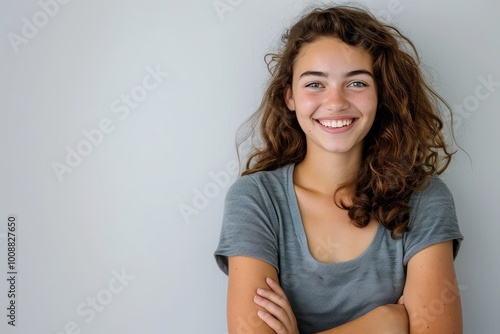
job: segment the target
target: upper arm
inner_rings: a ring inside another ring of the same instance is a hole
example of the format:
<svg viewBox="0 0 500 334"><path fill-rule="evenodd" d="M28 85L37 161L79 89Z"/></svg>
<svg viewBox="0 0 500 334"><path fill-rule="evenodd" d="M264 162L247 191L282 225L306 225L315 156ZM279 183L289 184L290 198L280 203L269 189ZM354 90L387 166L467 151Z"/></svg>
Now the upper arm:
<svg viewBox="0 0 500 334"><path fill-rule="evenodd" d="M415 254L408 262L406 282L404 292L404 303L409 315L410 325L410 333L452 333L459 334L463 333L462 320L461 301L453 261L453 241L446 241L428 247Z"/></svg>
<svg viewBox="0 0 500 334"><path fill-rule="evenodd" d="M253 333L264 334L274 334L275 332L257 316L257 312L260 308L253 301L257 288L265 288L269 289L265 281L265 277L270 277L278 283L277 270L271 265L264 261L249 257L241 256L230 256L228 259L229 266L228 271L228 288L227 311L227 317L229 334L238 334L242 333L249 334Z"/></svg>

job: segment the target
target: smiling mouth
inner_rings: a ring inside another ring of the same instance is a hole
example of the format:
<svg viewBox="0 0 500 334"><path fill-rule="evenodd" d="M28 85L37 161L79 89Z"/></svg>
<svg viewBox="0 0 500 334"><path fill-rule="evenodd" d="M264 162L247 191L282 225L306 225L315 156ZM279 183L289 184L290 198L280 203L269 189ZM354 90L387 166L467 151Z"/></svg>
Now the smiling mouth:
<svg viewBox="0 0 500 334"><path fill-rule="evenodd" d="M348 126L355 120L353 119L345 119L343 120L317 120L320 124L326 127L331 128L340 128Z"/></svg>

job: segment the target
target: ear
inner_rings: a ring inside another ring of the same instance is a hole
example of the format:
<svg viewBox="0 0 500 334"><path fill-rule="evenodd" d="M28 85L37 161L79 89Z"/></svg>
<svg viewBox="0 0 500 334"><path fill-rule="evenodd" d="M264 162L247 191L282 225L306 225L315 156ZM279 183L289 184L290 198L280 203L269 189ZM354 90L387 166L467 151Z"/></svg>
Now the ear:
<svg viewBox="0 0 500 334"><path fill-rule="evenodd" d="M285 92L284 97L285 103L287 106L289 110L294 111L296 110L293 95L292 88L290 87L288 87Z"/></svg>

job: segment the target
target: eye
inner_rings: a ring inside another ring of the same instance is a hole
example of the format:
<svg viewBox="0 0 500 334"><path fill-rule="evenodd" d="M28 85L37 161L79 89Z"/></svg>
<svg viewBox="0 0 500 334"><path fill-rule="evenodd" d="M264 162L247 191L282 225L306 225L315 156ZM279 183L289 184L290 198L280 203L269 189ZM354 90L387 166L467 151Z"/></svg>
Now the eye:
<svg viewBox="0 0 500 334"><path fill-rule="evenodd" d="M363 82L357 81L352 82L349 86L351 86L357 88L361 88L368 87L366 86L368 85Z"/></svg>
<svg viewBox="0 0 500 334"><path fill-rule="evenodd" d="M323 86L318 82L313 82L308 84L307 83L306 87L313 88L322 88Z"/></svg>

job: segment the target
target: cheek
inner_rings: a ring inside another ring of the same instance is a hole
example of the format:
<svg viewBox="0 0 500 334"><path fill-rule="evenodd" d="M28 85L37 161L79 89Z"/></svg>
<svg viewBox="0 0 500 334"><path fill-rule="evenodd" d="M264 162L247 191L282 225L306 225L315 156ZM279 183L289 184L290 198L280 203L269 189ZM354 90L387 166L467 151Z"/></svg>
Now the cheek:
<svg viewBox="0 0 500 334"><path fill-rule="evenodd" d="M297 93L295 103L301 106L302 109L309 109L313 106L317 105L320 101L320 97L318 95L309 93L304 91L301 91Z"/></svg>
<svg viewBox="0 0 500 334"><path fill-rule="evenodd" d="M317 102L313 98L306 96L301 96L301 98L297 100L296 99L296 103L297 109L296 110L298 118L303 118L305 119L310 117L314 112L317 108Z"/></svg>
<svg viewBox="0 0 500 334"><path fill-rule="evenodd" d="M378 103L377 98L376 96L365 100L360 104L358 106L360 110L362 110L366 117L370 119L374 119L378 108Z"/></svg>
<svg viewBox="0 0 500 334"><path fill-rule="evenodd" d="M305 113L297 112L296 114L299 125L303 132L306 133L311 132L311 131L313 124L311 124L310 117L310 115Z"/></svg>

